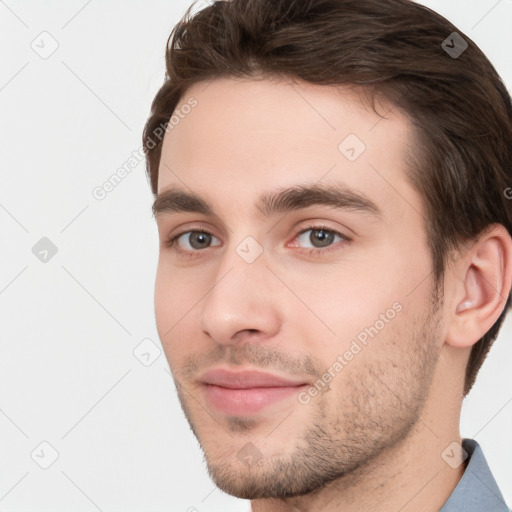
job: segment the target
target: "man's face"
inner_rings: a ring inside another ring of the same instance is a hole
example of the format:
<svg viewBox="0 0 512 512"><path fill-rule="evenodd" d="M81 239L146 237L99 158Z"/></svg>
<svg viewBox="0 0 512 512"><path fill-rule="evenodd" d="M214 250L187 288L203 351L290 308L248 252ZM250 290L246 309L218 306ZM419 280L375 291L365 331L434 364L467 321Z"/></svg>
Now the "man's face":
<svg viewBox="0 0 512 512"><path fill-rule="evenodd" d="M198 105L182 109L180 119L165 136L159 172L158 193L175 190L198 196L211 207L212 214L179 207L172 201L162 201L157 220L161 244L155 294L157 328L176 384L183 410L203 449L211 476L223 490L243 498L282 497L307 493L334 479L350 474L411 433L425 405L442 343L438 311L432 307L432 270L425 233L422 200L406 179L405 150L411 146L411 125L405 117L388 105L378 109L387 117L383 120L348 90L308 84L223 78L195 85L187 91L177 110L193 96ZM298 187L316 187L320 193L307 192L304 202L267 200L262 208L262 199ZM328 186L342 191L337 206L322 204ZM181 234L170 247L166 241Z"/></svg>

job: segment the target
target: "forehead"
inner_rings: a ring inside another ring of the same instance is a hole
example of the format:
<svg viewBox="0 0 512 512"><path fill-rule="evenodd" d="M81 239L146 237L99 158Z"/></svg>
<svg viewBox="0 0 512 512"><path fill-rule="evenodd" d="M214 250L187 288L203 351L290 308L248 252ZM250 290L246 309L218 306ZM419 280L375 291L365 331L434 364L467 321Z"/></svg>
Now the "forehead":
<svg viewBox="0 0 512 512"><path fill-rule="evenodd" d="M182 97L175 110L175 122L166 133L163 143L159 172L158 191L175 186L187 188L204 197L225 199L229 195L235 205L243 205L271 187L284 188L299 183L335 182L377 198L397 199L399 195L414 193L406 179L406 151L412 149L412 125L406 116L390 104L377 97L376 108L384 118L376 113L361 94L360 90L350 86L328 86L285 80L219 78L194 84ZM184 108L187 103L194 108Z"/></svg>

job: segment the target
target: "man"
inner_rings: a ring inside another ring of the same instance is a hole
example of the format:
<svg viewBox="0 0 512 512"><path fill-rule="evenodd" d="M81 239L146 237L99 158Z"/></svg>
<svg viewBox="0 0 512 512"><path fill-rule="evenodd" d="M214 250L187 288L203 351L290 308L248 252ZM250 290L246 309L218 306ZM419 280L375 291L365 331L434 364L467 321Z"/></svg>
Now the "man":
<svg viewBox="0 0 512 512"><path fill-rule="evenodd" d="M477 441L461 438L459 427L461 400L466 396L509 308L512 277L512 209L508 198L512 179L512 106L509 94L491 64L473 42L441 16L408 0L236 0L214 3L192 16L189 9L169 38L166 81L157 94L143 135L161 245L155 292L156 324L186 417L203 450L211 477L224 492L251 500L251 511L508 511Z"/></svg>

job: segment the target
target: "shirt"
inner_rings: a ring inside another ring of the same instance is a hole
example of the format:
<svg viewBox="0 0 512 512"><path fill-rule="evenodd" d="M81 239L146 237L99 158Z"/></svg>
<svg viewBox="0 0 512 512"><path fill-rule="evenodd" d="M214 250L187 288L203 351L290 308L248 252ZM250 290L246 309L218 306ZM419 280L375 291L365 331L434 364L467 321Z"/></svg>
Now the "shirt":
<svg viewBox="0 0 512 512"><path fill-rule="evenodd" d="M462 439L462 446L468 454L468 462L465 470L462 476L454 490L439 512L510 512L489 468L481 448L477 441L470 439Z"/></svg>

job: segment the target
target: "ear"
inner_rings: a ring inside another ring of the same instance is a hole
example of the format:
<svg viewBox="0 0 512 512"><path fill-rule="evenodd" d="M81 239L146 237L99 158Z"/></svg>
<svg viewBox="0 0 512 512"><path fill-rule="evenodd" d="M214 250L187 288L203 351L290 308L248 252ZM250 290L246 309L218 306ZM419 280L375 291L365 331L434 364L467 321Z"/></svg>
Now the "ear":
<svg viewBox="0 0 512 512"><path fill-rule="evenodd" d="M466 251L458 261L453 264L453 272L448 285L452 287L449 305L446 344L459 348L471 347L491 328L503 311L511 289L512 281L512 240L506 228L500 224L495 224L483 233L474 245Z"/></svg>

